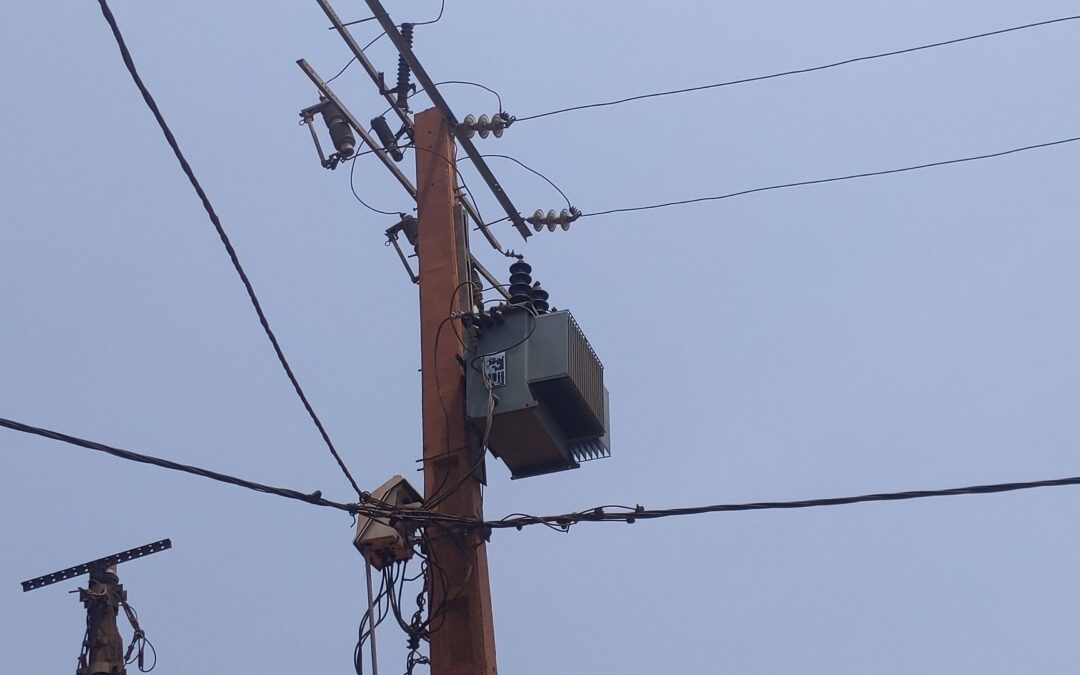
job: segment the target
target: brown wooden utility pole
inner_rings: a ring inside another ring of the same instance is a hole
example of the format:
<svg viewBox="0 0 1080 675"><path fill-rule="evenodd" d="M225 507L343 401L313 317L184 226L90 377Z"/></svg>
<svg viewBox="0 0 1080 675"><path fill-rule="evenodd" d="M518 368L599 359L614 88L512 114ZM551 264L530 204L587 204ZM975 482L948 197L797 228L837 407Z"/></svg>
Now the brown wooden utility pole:
<svg viewBox="0 0 1080 675"><path fill-rule="evenodd" d="M475 473L469 475L476 462L476 449L467 424L463 365L464 349L449 318L452 311L464 311L459 284L471 278L467 265L467 230L456 216L456 187L455 146L448 126L441 112L433 107L414 116L417 181L422 384L423 448L426 499L452 492L433 508L439 513L483 519L481 484ZM485 540L479 532L462 533L439 525L427 527L430 563L428 570L429 612L442 611L430 624L431 675L493 675L497 673L492 610Z"/></svg>
<svg viewBox="0 0 1080 675"><path fill-rule="evenodd" d="M86 607L87 615L87 629L85 649L86 662L79 665L76 675L122 675L126 672L122 638L119 633L116 620L121 602L125 599L123 588L119 584L115 566L108 567L97 565L91 568L89 589L80 589L80 598Z"/></svg>

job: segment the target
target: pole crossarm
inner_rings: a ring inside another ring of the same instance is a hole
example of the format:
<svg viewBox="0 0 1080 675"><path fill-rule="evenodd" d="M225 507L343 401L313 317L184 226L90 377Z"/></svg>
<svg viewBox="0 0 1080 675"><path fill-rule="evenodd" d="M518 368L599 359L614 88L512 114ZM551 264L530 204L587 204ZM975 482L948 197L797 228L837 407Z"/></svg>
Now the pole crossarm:
<svg viewBox="0 0 1080 675"><path fill-rule="evenodd" d="M106 568L155 553L171 549L173 543L167 538L162 540L68 568L26 581L21 584L24 592L36 589L68 579L90 573L94 568Z"/></svg>
<svg viewBox="0 0 1080 675"><path fill-rule="evenodd" d="M316 0L332 24L336 32L340 34L348 47L363 68L380 89L380 93L385 99L404 125L411 130L413 126L412 120L406 111L402 109L391 92L384 89L384 83L379 73L339 17L336 12L327 0Z"/></svg>
<svg viewBox="0 0 1080 675"><path fill-rule="evenodd" d="M367 126L361 125L355 116L351 113L340 99L323 79L305 59L299 59L296 63L321 93L325 97L333 102L342 112L348 122L361 137L364 143L368 146L411 196L415 199L416 195L416 188L407 176L400 169L386 150L369 134Z"/></svg>
<svg viewBox="0 0 1080 675"><path fill-rule="evenodd" d="M412 135L413 122L409 115L398 104L391 93L385 90L383 79L349 32L327 0L316 0L337 31L341 34L347 45L391 107ZM496 250L505 253L503 248L486 223L482 220L476 207L462 195L460 198L471 218L492 247ZM308 66L301 66L320 90L326 95L328 88L321 78L317 81L313 70ZM358 129L368 144L382 159L386 153L370 142L371 138L367 131ZM403 176L398 168L387 166L400 182ZM410 193L415 198L415 188L411 188ZM333 98L344 111L340 103L340 99Z"/></svg>
<svg viewBox="0 0 1080 675"><path fill-rule="evenodd" d="M316 87L321 94L338 106L345 118L365 143L380 160L415 202L417 196L417 190L415 185L400 169L389 154L357 119L325 81L305 59L299 59L296 63ZM470 217L496 250L503 251L502 247L480 217L476 207L463 195L457 195ZM505 300L509 300L509 293L496 277L489 272L471 253L470 261L477 270Z"/></svg>
<svg viewBox="0 0 1080 675"><path fill-rule="evenodd" d="M532 234L521 215L497 180L484 159L467 134L467 130L462 127L445 99L438 90L435 84L415 55L410 45L405 41L379 0L364 0L399 52L408 64L425 92L447 121L453 135L469 157L476 169L522 237L527 240Z"/></svg>

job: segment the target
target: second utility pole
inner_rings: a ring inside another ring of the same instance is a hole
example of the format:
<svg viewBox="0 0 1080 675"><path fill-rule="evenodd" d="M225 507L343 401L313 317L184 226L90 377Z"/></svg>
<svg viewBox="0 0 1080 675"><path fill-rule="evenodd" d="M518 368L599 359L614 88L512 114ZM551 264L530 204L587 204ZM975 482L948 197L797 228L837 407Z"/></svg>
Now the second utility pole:
<svg viewBox="0 0 1080 675"><path fill-rule="evenodd" d="M117 628L117 618L120 605L125 598L123 589L118 582L116 567L97 564L90 568L88 589L80 589L80 597L87 610L87 631L77 675L122 675L126 672L122 639Z"/></svg>
<svg viewBox="0 0 1080 675"><path fill-rule="evenodd" d="M462 298L472 296L469 280L467 230L457 213L455 146L448 126L440 111L432 108L414 116L417 182L422 385L423 449L426 501L436 500L435 512L482 520L481 482L472 470L484 448L477 448L467 423L463 366L467 359L450 312L469 310ZM429 561L427 572L429 613L439 612L430 625L430 667L432 675L496 675L494 632L485 539L477 532L462 533L442 526L431 526L426 529Z"/></svg>

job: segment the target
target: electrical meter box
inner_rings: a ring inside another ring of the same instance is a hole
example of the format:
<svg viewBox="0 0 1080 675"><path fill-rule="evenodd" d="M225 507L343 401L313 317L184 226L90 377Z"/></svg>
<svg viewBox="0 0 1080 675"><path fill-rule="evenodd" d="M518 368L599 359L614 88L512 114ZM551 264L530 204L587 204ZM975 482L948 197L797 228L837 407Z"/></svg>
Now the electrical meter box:
<svg viewBox="0 0 1080 675"><path fill-rule="evenodd" d="M390 564L410 559L413 554L413 548L409 540L409 533L400 526L391 524L388 518L371 517L360 514L357 518L357 531L353 542L355 546L372 567L381 570ZM422 501L419 492L400 475L394 475L391 479L370 493L374 502L384 504L390 507L418 507Z"/></svg>
<svg viewBox="0 0 1080 675"><path fill-rule="evenodd" d="M503 322L483 327L474 351L467 354L466 381L468 417L478 434L487 440L487 447L506 464L515 479L580 467L580 462L610 456L607 390L604 385L602 365L569 311L538 313L522 308L510 308L504 313Z"/></svg>

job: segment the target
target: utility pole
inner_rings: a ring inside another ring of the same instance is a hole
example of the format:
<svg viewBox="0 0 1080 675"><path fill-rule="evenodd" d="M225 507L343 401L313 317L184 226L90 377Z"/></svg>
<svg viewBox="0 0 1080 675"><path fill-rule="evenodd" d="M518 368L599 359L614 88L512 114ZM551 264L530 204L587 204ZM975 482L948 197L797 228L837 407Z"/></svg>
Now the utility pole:
<svg viewBox="0 0 1080 675"><path fill-rule="evenodd" d="M87 629L75 675L124 675L126 662L134 648L138 647L138 664L141 671L144 667L142 645L148 644L134 612L127 603L127 593L119 583L117 565L172 548L171 540L164 539L152 543L68 568L22 582L22 591L27 592L85 574L89 575L88 589L79 589L79 597L87 612ZM117 625L116 619L121 606L132 626L134 635L126 655ZM153 660L156 666L156 651Z"/></svg>
<svg viewBox="0 0 1080 675"><path fill-rule="evenodd" d="M85 662L81 656L76 675L124 675L125 665L123 642L116 621L121 603L126 600L125 592L119 583L115 565L107 567L99 564L90 568L89 589L80 589L80 598L87 611L87 631L84 649Z"/></svg>
<svg viewBox="0 0 1080 675"><path fill-rule="evenodd" d="M474 470L482 453L467 425L464 375L465 351L450 317L451 312L468 310L460 298L472 296L459 284L471 280L466 227L457 214L455 143L442 112L434 107L416 115L414 128L416 152L422 383L423 449L426 500L442 498L433 509L442 514L483 519L481 483ZM440 612L429 628L431 675L496 675L494 631L485 538L479 531L462 532L442 525L427 526L429 612Z"/></svg>

